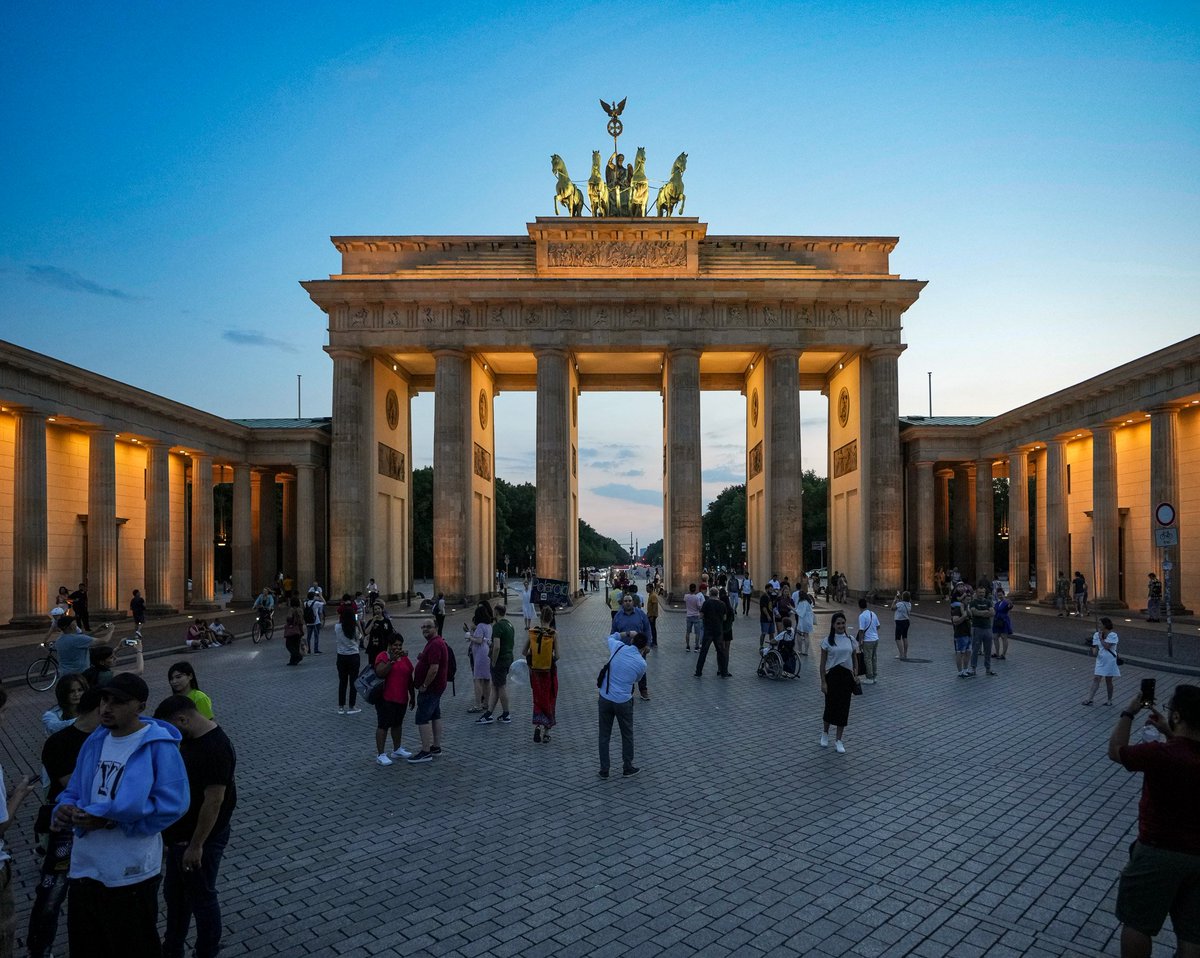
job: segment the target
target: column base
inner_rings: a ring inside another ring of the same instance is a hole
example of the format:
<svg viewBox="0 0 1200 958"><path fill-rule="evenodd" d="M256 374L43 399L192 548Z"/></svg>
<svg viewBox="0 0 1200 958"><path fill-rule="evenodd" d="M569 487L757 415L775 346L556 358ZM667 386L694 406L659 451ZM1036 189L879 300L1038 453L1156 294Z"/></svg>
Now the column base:
<svg viewBox="0 0 1200 958"><path fill-rule="evenodd" d="M1128 604L1117 599L1099 598L1094 600L1089 600L1089 609L1099 611L1117 611L1128 610Z"/></svg>
<svg viewBox="0 0 1200 958"><path fill-rule="evenodd" d="M224 607L219 604L214 602L194 602L186 604L186 611L211 612L219 611Z"/></svg>
<svg viewBox="0 0 1200 958"><path fill-rule="evenodd" d="M15 629L32 629L39 628L45 630L49 630L51 623L51 617L47 614L27 614L13 616L9 621L9 627Z"/></svg>
<svg viewBox="0 0 1200 958"><path fill-rule="evenodd" d="M179 613L178 609L172 606L164 604L156 605L147 604L146 609L147 616L162 617L175 615Z"/></svg>

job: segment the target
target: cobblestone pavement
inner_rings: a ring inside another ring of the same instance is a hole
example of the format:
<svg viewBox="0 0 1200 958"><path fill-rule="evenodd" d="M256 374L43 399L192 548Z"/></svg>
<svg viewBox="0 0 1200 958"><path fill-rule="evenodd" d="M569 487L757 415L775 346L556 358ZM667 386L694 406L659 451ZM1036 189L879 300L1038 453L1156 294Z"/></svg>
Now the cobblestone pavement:
<svg viewBox="0 0 1200 958"><path fill-rule="evenodd" d="M239 753L239 806L221 876L227 955L651 955L1064 956L1116 955L1115 883L1135 826L1140 781L1106 759L1105 744L1119 708L1079 706L1091 678L1089 658L1017 641L998 677L956 678L946 624L915 621L909 662L896 662L886 613L878 683L853 702L845 756L818 746L821 704L814 657L797 681L771 682L755 677L757 616L738 620L729 681L716 678L713 656L702 679L693 678L695 655L683 651L681 615L664 615L650 666L651 701L635 703L638 776L597 779L595 677L603 662L608 609L594 596L563 617L558 726L549 745L531 741L529 688L513 688L513 724L474 725L458 617L447 622L461 665L457 696L444 698L445 753L430 765L375 765L372 711L339 717L332 652L287 669L282 641L203 651L190 657ZM2 759L10 777L29 768L43 740L38 716L52 697L11 687ZM35 808L28 802L12 831L21 935L35 871L27 837ZM1181 677L1126 666L1117 701L1126 702L1144 675L1158 674L1160 700ZM146 664L153 704L167 694L167 658ZM1170 954L1174 938L1165 930L1155 954ZM415 621L404 619L404 633L418 643ZM619 736L613 735L614 770L619 768Z"/></svg>

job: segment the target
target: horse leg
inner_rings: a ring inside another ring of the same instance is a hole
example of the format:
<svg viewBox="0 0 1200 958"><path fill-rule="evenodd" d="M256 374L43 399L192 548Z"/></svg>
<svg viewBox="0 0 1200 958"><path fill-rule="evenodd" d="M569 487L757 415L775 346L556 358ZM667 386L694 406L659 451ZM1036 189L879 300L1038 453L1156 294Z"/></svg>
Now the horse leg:
<svg viewBox="0 0 1200 958"><path fill-rule="evenodd" d="M684 209L686 197L685 193L680 193L680 215L682 216L684 213Z"/></svg>

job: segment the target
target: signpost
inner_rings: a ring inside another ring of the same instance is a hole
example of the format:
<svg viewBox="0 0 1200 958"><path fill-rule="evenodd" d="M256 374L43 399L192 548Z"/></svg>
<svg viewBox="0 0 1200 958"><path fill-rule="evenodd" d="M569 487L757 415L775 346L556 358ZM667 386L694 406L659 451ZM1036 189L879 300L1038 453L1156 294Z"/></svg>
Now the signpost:
<svg viewBox="0 0 1200 958"><path fill-rule="evenodd" d="M1174 566L1168 550L1179 545L1178 528L1174 526L1176 519L1176 511L1172 503L1162 502L1154 508L1154 518L1158 527L1154 530L1156 545L1164 550L1162 565L1164 584L1164 601L1166 606L1167 646L1168 657L1173 658L1173 630L1171 585Z"/></svg>

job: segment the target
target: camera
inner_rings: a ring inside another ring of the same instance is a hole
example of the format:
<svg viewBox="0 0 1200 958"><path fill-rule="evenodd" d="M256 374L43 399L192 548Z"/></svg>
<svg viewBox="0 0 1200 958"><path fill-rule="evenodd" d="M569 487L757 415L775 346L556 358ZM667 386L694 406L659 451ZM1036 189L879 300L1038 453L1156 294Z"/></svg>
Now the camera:
<svg viewBox="0 0 1200 958"><path fill-rule="evenodd" d="M1148 708L1153 708L1155 701L1156 679L1151 678L1141 680L1140 694L1141 706Z"/></svg>

